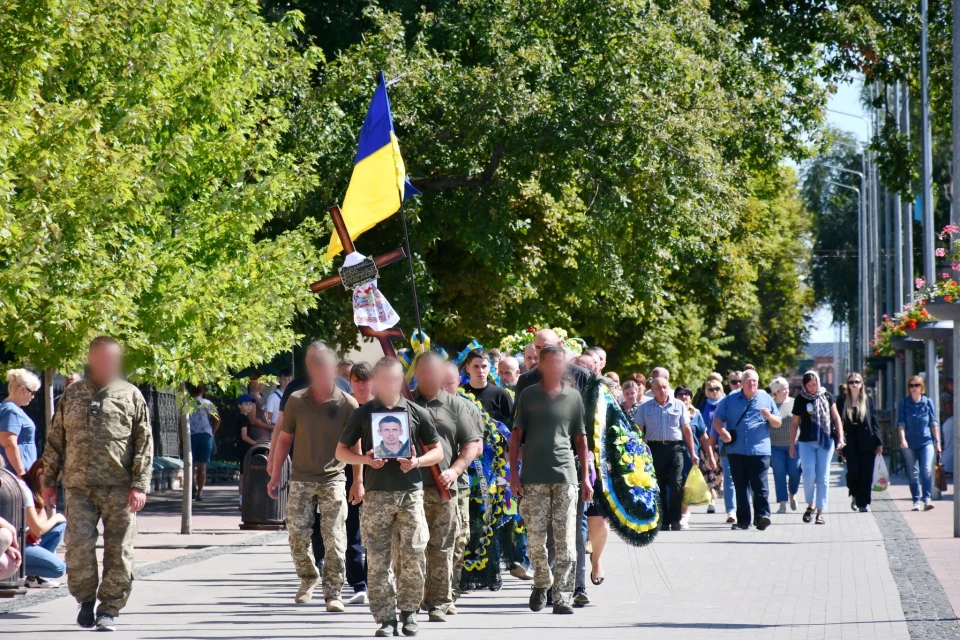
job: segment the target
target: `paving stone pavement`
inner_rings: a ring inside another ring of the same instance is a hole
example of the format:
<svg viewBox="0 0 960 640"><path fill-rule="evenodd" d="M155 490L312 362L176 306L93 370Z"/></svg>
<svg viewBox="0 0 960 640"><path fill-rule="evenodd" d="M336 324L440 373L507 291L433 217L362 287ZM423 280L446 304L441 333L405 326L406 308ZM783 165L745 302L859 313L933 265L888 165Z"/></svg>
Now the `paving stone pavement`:
<svg viewBox="0 0 960 640"><path fill-rule="evenodd" d="M599 637L748 639L877 638L897 640L911 637L879 521L891 517L878 506L876 514L851 513L845 488L838 486L842 469L835 465L826 527L801 523L801 511L775 516L768 531L730 531L723 514L707 515L698 507L690 531L662 533L651 547L636 549L612 538L604 554L605 584L588 589L594 603L570 617L530 612L526 606L530 585L507 576L501 592L473 592L459 601L460 614L443 623L422 622L422 638L503 638L506 633L526 640L595 639ZM321 598L305 606L292 603L297 583L285 541L281 535L263 545L238 547L215 554L195 556L185 564L155 567L153 573L138 578L129 604L119 619L117 638L238 638L371 637L375 626L366 607L350 606L341 614L325 613ZM70 597L36 603L0 617L0 634L5 638L67 637L84 632L73 625L77 607ZM921 565L909 546L908 529L886 539L900 550L893 560L896 570Z"/></svg>

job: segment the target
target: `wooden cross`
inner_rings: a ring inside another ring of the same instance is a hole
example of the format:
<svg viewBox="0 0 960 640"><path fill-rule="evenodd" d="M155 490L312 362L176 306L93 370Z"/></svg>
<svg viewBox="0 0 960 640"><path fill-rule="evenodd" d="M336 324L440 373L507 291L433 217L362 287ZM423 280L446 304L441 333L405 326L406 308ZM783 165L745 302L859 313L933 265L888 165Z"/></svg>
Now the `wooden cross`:
<svg viewBox="0 0 960 640"><path fill-rule="evenodd" d="M359 331L362 336L377 339L385 355L396 358L397 353L393 343L394 339L404 340L405 336L400 328L394 327L382 331L378 331L366 326L360 326ZM329 209L336 232L347 255L355 251L355 247L342 216L339 207L335 205ZM406 258L406 254L402 248L397 249L373 259L378 269L391 264L401 261ZM343 283L340 275L332 275L310 284L311 292L317 293L328 289ZM436 464L427 468L433 479L442 502L448 501L451 497L449 490L442 485L439 478L440 470ZM412 395L407 385L402 384L402 393L408 400L413 401ZM423 449L422 441L419 446Z"/></svg>

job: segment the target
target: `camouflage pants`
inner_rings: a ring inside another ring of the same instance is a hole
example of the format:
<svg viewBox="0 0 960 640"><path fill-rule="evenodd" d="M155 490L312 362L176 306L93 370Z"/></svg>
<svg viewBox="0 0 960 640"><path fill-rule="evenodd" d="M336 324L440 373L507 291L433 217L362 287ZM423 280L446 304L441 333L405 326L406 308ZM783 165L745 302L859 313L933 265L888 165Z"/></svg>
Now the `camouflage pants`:
<svg viewBox="0 0 960 640"><path fill-rule="evenodd" d="M65 492L65 514L69 525L66 530L66 563L69 575L68 585L70 592L79 603L100 601L97 612L117 616L126 603L132 588L134 563L133 542L137 532L136 515L129 511L129 487L115 486L68 487ZM103 574L99 579L96 549L99 536L98 525L102 519L104 531Z"/></svg>
<svg viewBox="0 0 960 640"><path fill-rule="evenodd" d="M463 566L465 555L465 550L470 538L470 522L469 518L470 502L470 489L460 487L457 493L457 511L459 532L457 536L454 551L452 577L452 587L455 595L459 593Z"/></svg>
<svg viewBox="0 0 960 640"><path fill-rule="evenodd" d="M361 531L367 554L368 575L367 590L371 613L378 623L395 619L397 607L402 611L418 611L424 594L424 579L426 564L425 553L428 537L428 530L424 512L423 490L411 491L370 491L365 494L361 518ZM396 557L398 578L395 584L393 566ZM394 546L394 536L399 534L398 546Z"/></svg>
<svg viewBox="0 0 960 640"><path fill-rule="evenodd" d="M436 490L429 488L424 493L424 510L429 532L429 538L426 549L426 582L424 600L428 609L440 608L445 609L453 600L451 589L452 583L454 551L459 534L459 514L457 496L454 492L452 499L442 503Z"/></svg>
<svg viewBox="0 0 960 640"><path fill-rule="evenodd" d="M527 528L529 557L534 570L534 583L537 588L553 588L553 603L569 602L574 588L574 570L576 558L577 500L578 486L573 484L523 484L522 488L523 494L519 508ZM553 528L556 554L555 575L551 575L546 543L549 524Z"/></svg>
<svg viewBox="0 0 960 640"><path fill-rule="evenodd" d="M345 579L346 525L347 508L345 482L341 480L326 483L291 481L287 504L286 525L289 532L289 543L298 578L315 581L319 575L310 551L311 540L317 507L319 505L322 538L324 543L323 590L325 600L339 598Z"/></svg>

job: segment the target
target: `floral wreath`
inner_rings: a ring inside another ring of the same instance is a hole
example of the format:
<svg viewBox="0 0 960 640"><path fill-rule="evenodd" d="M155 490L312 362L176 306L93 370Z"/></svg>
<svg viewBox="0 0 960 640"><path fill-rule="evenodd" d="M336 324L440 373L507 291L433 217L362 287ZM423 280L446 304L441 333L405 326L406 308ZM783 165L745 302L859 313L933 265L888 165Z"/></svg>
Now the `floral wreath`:
<svg viewBox="0 0 960 640"><path fill-rule="evenodd" d="M503 525L506 520L503 506L513 500L509 490L509 479L506 455L508 439L505 426L493 419L474 395L466 392L461 388L458 395L472 403L479 410L484 426L484 444L482 458L477 458L468 468L468 472L479 480L482 495L475 497L471 494L471 500L481 504L484 521L482 535L475 548L465 548L463 567L465 571L481 571L488 565L488 550L493 541L496 529Z"/></svg>
<svg viewBox="0 0 960 640"><path fill-rule="evenodd" d="M536 335L539 329L535 326L530 326L526 330L506 336L500 343L500 351L511 355L523 352L528 345L533 343ZM552 328L561 340L562 346L567 350L578 355L583 352L586 345L582 339L569 337L569 333L565 329L559 328Z"/></svg>

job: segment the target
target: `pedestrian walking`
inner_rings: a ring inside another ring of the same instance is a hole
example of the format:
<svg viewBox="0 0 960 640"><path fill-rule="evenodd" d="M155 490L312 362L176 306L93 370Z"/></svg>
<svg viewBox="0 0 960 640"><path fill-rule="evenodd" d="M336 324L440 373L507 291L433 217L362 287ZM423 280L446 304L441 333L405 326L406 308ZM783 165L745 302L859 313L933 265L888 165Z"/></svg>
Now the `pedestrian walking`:
<svg viewBox="0 0 960 640"><path fill-rule="evenodd" d="M361 527L367 551L369 607L379 626L376 637L390 637L398 633L397 607L403 634L410 636L420 631L416 615L424 595L428 527L424 513L422 467L438 464L444 458L439 436L428 411L402 397L401 390L406 383L402 366L396 358L384 357L374 366L375 397L353 413L342 434L337 449L337 459L347 464L368 465L363 474L364 506L361 515ZM385 460L374 456L373 413L405 413L408 421L409 442L421 444L406 458ZM399 569L396 579L392 568L396 557ZM394 546L394 536L399 536L399 546Z"/></svg>
<svg viewBox="0 0 960 640"><path fill-rule="evenodd" d="M632 421L635 412L640 403L639 400L641 393L639 385L633 380L628 380L622 385L623 400L620 406L627 418Z"/></svg>
<svg viewBox="0 0 960 640"><path fill-rule="evenodd" d="M727 523L731 524L736 521L735 515L736 505L733 484L729 474L729 467L726 462L726 455L722 451L721 443L713 424L713 417L718 403L724 396L722 385L722 377L719 373L711 372L703 385L701 401L697 404L708 430L708 446L709 456L701 456L701 467L705 480L711 488L711 502L707 508L707 513L711 514L716 512L715 501L718 497L723 497L725 510L727 514ZM714 461L710 466L705 463L710 460Z"/></svg>
<svg viewBox="0 0 960 640"><path fill-rule="evenodd" d="M43 458L44 476L43 500L48 504L56 504L58 479L62 472L66 506L70 522L66 535L66 563L69 574L68 588L81 606L77 621L81 627L109 631L115 630L115 619L126 603L132 589L134 564L133 543L136 533L136 514L144 507L153 469L153 442L147 405L140 391L122 378L122 349L112 337L100 336L91 341L87 356L89 377L68 387L56 409L48 434ZM98 575L97 551L98 525L103 522L103 576Z"/></svg>
<svg viewBox="0 0 960 640"><path fill-rule="evenodd" d="M688 411L683 402L671 397L667 378L654 377L651 384L653 399L639 406L634 416L634 421L644 435L645 440L651 451L656 476L664 509L662 531L681 531L682 476L684 463L684 449L686 449L693 464L699 464L699 457L696 451ZM660 367L654 371L665 371Z"/></svg>
<svg viewBox="0 0 960 640"><path fill-rule="evenodd" d="M822 385L818 373L809 371L802 376L802 390L793 407L790 435L790 456L796 459L798 450L802 471L802 478L807 507L802 518L808 524L814 517L814 509L816 509L815 524L825 524L823 513L828 503L829 477L830 464L835 450L844 448L843 428L834 398ZM792 444L798 439L797 445Z"/></svg>
<svg viewBox="0 0 960 640"><path fill-rule="evenodd" d="M900 445L907 468L914 511L921 511L921 498L924 511L934 509L931 499L933 467L935 456L942 452L939 436L939 422L931 399L925 395L925 382L920 376L913 376L908 381L908 395L898 404L897 423L900 439Z"/></svg>
<svg viewBox="0 0 960 640"><path fill-rule="evenodd" d="M189 416L191 454L193 459L195 484L193 491L193 498L198 502L203 501L203 491L205 487L207 478L207 466L211 459L214 449L215 435L219 429L221 422L215 405L209 400L204 397L205 387L202 383L195 386L188 384L188 389L191 393L195 406Z"/></svg>
<svg viewBox="0 0 960 640"><path fill-rule="evenodd" d="M796 442L790 440L791 428L772 429L770 433L771 445L771 466L773 471L776 497L779 506L777 514L786 514L788 503L792 510L797 511L796 495L799 491L800 475L800 463L799 459L790 455L790 446ZM789 384L785 378L779 376L770 382L770 391L777 406L781 416L792 416L794 404L794 399L789 396Z"/></svg>
<svg viewBox="0 0 960 640"><path fill-rule="evenodd" d="M348 500L346 525L347 545L345 560L346 564L346 579L354 591L354 595L348 600L348 604L367 604L367 568L360 527L360 514L362 510L363 491L363 465L346 465L346 488ZM372 400L373 368L367 362L358 362L351 369L349 377L353 396L360 407Z"/></svg>
<svg viewBox="0 0 960 640"><path fill-rule="evenodd" d="M286 518L290 548L297 574L301 582L294 601L299 604L310 602L320 574L314 561L309 554L316 512L320 514L324 550L323 565L323 592L327 612L344 612L341 592L345 577L346 527L347 510L345 464L336 457L340 434L358 406L357 401L336 386L337 357L323 342L314 342L306 350L305 365L310 385L290 395L284 409L277 446L277 455L282 461L293 450ZM282 474L274 474L268 485L268 495L276 500Z"/></svg>
<svg viewBox="0 0 960 640"><path fill-rule="evenodd" d="M454 562L457 543L464 525L459 508L459 495L470 491L466 469L482 451L482 429L479 413L464 399L442 390L443 358L437 353L429 350L417 358L415 371L417 382L415 402L429 412L440 438L443 458L439 464L441 470L439 481L452 493L452 498L445 502L440 499L432 477L428 474L423 475L424 492L423 500L429 535L426 551L426 585L424 601L430 622L443 622L453 601Z"/></svg>
<svg viewBox="0 0 960 640"><path fill-rule="evenodd" d="M32 419L21 408L29 405L40 386L39 378L26 369L13 369L7 372L8 394L6 398L0 405L0 468L6 468L19 477L23 476L37 460L38 454L35 440L36 426Z"/></svg>
<svg viewBox="0 0 960 640"><path fill-rule="evenodd" d="M844 453L847 463L847 484L853 499L853 506L861 512L868 512L871 502L874 466L877 456L882 454L882 438L879 424L876 418L872 399L868 397L864 388L862 375L855 372L847 376L847 393L837 402L837 410L841 417L846 445Z"/></svg>
<svg viewBox="0 0 960 640"><path fill-rule="evenodd" d="M575 389L565 387L563 377L567 367L563 348L556 344L548 344L538 349L538 380L519 394L515 411L511 443L523 443L524 464L519 468L520 446L512 446L510 450L510 469L520 469L520 474L511 475L511 491L520 501L520 510L528 532L528 550L534 569L534 584L529 601L531 611L539 611L546 607L548 590L552 589L554 614L573 614L571 600L575 585L576 545L578 522L578 497L584 504L591 501L593 494L587 465L581 465L579 480L571 440L580 460L587 460L587 444L582 399ZM547 526L552 524L556 557L554 571L550 568L547 551Z"/></svg>
<svg viewBox="0 0 960 640"><path fill-rule="evenodd" d="M764 530L771 524L768 497L768 474L770 463L770 428L780 428L782 423L779 411L772 397L760 388L758 374L753 370L746 370L742 376L742 389L725 397L718 405L713 420L719 439L723 442L736 494L736 522L731 528L748 529L753 524L759 530ZM751 522L751 503L747 494L752 495L753 517Z"/></svg>

